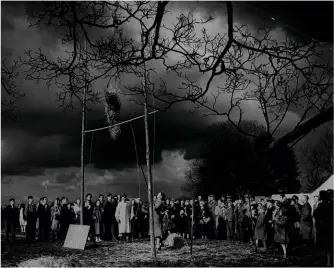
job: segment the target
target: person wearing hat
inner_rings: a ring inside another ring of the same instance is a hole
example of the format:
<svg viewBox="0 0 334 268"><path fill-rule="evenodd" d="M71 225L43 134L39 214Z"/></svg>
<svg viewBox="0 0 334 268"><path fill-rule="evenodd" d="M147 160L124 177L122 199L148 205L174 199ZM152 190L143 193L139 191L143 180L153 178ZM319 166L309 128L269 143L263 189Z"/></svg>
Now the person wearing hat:
<svg viewBox="0 0 334 268"><path fill-rule="evenodd" d="M333 267L333 204L331 200L329 200L329 196L328 192L324 191L319 191L319 203L317 208L314 212L314 215L317 232L317 245L321 251L326 252L327 262L327 267Z"/></svg>
<svg viewBox="0 0 334 268"><path fill-rule="evenodd" d="M121 200L118 204L116 208L115 215L116 220L118 223L118 227L119 237L121 238L125 238L127 242L128 240L129 242L129 236L131 232L130 228L130 224L131 208L130 204L127 200L127 196L128 195L124 194L121 196Z"/></svg>

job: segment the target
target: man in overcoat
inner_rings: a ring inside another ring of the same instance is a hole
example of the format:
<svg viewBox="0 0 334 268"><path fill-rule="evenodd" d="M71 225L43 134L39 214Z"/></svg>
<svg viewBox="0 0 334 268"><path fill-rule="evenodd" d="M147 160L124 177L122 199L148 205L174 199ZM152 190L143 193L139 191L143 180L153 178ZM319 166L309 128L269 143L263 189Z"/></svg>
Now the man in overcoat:
<svg viewBox="0 0 334 268"><path fill-rule="evenodd" d="M309 199L307 195L304 195L301 200L302 204L301 209L301 217L300 228L300 232L303 242L310 243L312 240L312 224L313 226L312 217L312 208L308 201Z"/></svg>
<svg viewBox="0 0 334 268"><path fill-rule="evenodd" d="M107 200L104 205L104 220L105 232L105 236L106 240L109 240L116 241L116 237L117 237L115 233L116 223L117 225L115 215L117 205L116 201L112 198L112 194L109 193L107 196Z"/></svg>
<svg viewBox="0 0 334 268"><path fill-rule="evenodd" d="M36 232L36 231L37 211L36 206L33 202L33 198L34 197L30 196L28 198L28 204L25 209L25 215L27 223L26 230L26 239L28 243L31 242L35 240Z"/></svg>
<svg viewBox="0 0 334 268"><path fill-rule="evenodd" d="M5 238L6 242L9 242L9 233L11 233L11 241L14 242L16 238L16 231L17 223L19 219L19 211L17 207L15 205L15 200L16 199L12 198L9 200L9 204L5 209L5 213L4 211L5 217Z"/></svg>

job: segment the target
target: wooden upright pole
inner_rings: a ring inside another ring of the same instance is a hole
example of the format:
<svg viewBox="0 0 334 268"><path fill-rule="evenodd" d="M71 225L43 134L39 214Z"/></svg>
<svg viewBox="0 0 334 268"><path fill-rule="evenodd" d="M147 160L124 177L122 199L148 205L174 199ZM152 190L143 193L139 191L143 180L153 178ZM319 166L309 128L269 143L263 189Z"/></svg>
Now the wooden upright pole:
<svg viewBox="0 0 334 268"><path fill-rule="evenodd" d="M190 249L190 253L192 256L193 242L193 235L194 219L194 211L195 203L194 205L195 199L195 193L193 193L192 204L192 216L191 225L192 223L191 228L191 240Z"/></svg>
<svg viewBox="0 0 334 268"><path fill-rule="evenodd" d="M156 258L156 247L155 242L154 225L153 212L154 214L153 205L154 207L153 200L153 189L151 164L150 153L149 132L148 125L148 121L147 100L147 87L146 66L144 66L144 83L143 87L144 93L144 119L145 127L146 149L146 153L147 175L148 194L149 206L149 216L150 234L151 254L153 258Z"/></svg>
<svg viewBox="0 0 334 268"><path fill-rule="evenodd" d="M85 184L84 180L84 149L85 129L86 107L87 82L86 80L87 76L87 39L85 42L85 51L86 55L85 62L85 85L83 94L82 109L82 121L81 140L81 207L80 220L80 224L83 225L83 220L84 200L84 188Z"/></svg>

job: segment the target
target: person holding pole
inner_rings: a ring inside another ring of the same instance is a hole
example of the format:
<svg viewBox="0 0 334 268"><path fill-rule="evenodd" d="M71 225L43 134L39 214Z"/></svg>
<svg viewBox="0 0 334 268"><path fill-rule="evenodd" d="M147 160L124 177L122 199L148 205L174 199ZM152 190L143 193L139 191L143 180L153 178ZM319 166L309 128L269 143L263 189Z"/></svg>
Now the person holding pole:
<svg viewBox="0 0 334 268"><path fill-rule="evenodd" d="M164 193L163 192L159 192L156 197L156 199L154 203L154 211L153 215L154 223L154 232L156 239L156 244L158 248L158 250L161 250L162 242L161 244L161 239L163 235L162 230L162 218L164 214L165 208L165 204L164 202L166 197Z"/></svg>

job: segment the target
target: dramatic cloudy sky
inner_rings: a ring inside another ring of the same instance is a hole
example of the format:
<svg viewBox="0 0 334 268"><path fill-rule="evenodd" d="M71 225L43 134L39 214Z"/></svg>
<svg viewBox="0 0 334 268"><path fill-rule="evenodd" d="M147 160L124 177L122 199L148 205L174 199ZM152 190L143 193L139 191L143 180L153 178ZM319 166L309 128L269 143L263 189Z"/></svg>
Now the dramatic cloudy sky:
<svg viewBox="0 0 334 268"><path fill-rule="evenodd" d="M26 200L28 195L40 196L47 195L50 199L64 195L74 199L80 195L80 135L81 119L78 111L64 113L55 104L55 89L47 90L45 85L23 80L22 75L17 81L19 90L27 96L17 104L20 109L19 122L14 122L2 117L1 134L1 182L2 202L7 202L9 197ZM154 173L155 191L163 190L170 196L178 197L181 193L180 186L184 180L183 175L191 160L196 157L200 146L203 132L212 122L223 119L203 117L200 113L189 115L190 104L183 104L174 107L165 113L157 113L155 119L155 130ZM138 196L139 192L143 198L147 195L146 187L141 171L136 168L136 159L130 127L126 124L122 129L122 135L115 141L111 140L107 131L94 133L91 155L90 148L92 136L88 135L86 142L86 190L96 195L100 193L127 193L131 196ZM290 35L299 33L283 25L288 24L315 38L327 41L332 41L333 24L332 3L320 4L308 3L289 4L284 2L276 3L240 3L235 3L235 22L246 24L254 30L266 23L274 27L277 38L284 38L288 30ZM38 3L30 4L22 2L1 2L1 58L13 59L22 54L24 50L40 47L51 56L58 55L64 48L57 42L55 33L45 28L28 28L27 19L24 14L26 9L41 7ZM219 31L226 20L225 10L217 3L198 3L194 2L182 3L174 2L171 6L171 13L165 18L170 21L183 10L192 10L199 16L205 17L211 14L215 19L209 28L213 31ZM136 136L140 165L145 163L144 122L140 120L132 123ZM106 125L102 106L94 106L88 116L87 123L89 129ZM290 111L278 134L282 134L292 128L299 118L299 114ZM122 118L128 118L142 114L142 110L133 103L125 103ZM247 119L262 120L257 107L250 104L245 107ZM302 143L313 141L319 135L318 131L307 136ZM137 26L133 25L132 32L135 38ZM221 105L226 106L227 102L223 99ZM153 127L153 116L149 124ZM172 77L170 83L176 82ZM167 76L163 72L160 76ZM275 17L275 21L269 19Z"/></svg>

